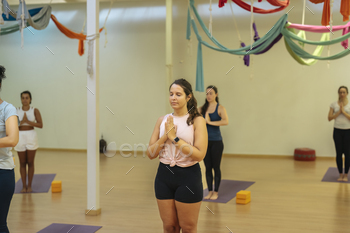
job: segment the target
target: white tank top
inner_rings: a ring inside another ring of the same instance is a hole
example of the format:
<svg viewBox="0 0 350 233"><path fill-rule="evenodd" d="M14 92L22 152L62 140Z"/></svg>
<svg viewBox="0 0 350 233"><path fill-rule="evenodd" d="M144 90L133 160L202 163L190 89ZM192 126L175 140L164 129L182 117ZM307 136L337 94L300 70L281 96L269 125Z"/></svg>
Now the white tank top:
<svg viewBox="0 0 350 233"><path fill-rule="evenodd" d="M15 110L17 110L17 114L19 118L20 121L24 120L23 119L24 113L26 113L27 119L32 122L35 122L34 107L30 107L30 109L26 111L24 111L23 112L22 107L20 107ZM20 126L31 126L27 123L24 123Z"/></svg>
<svg viewBox="0 0 350 233"><path fill-rule="evenodd" d="M161 151L159 155L160 162L164 164L168 164L172 167L176 165L180 167L189 167L199 162L194 160L190 157L186 157L183 153L182 155L180 148L172 143L172 141L168 139L165 143L165 147ZM167 120L168 116L172 115L174 123L177 127L176 136L181 139L185 141L189 145L193 146L194 138L194 130L193 125L188 126L187 121L189 114L181 117L174 116L171 114L167 114L164 118L160 126L160 132L159 137L163 136L165 132L165 123Z"/></svg>
<svg viewBox="0 0 350 233"><path fill-rule="evenodd" d="M350 121L345 115L341 113L336 119L335 117L334 124L334 128L341 129L350 129ZM340 109L340 105L339 107L338 101L334 102L329 106L333 109L333 114L336 114ZM345 107L344 105L344 109L347 114L350 114L350 103L348 103Z"/></svg>

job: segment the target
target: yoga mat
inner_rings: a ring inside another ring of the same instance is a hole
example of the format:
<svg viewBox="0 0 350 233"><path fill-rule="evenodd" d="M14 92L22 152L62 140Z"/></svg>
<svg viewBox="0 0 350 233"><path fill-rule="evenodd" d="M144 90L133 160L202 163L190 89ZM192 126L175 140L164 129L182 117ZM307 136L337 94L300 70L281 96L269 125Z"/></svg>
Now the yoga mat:
<svg viewBox="0 0 350 233"><path fill-rule="evenodd" d="M339 177L339 173L337 168L335 167L329 167L327 171L322 180L324 182L331 182L346 183L350 183L350 181L345 182L343 181L337 181L337 180ZM349 176L348 179L350 179Z"/></svg>
<svg viewBox="0 0 350 233"><path fill-rule="evenodd" d="M94 233L99 230L103 226L94 226L82 225L62 224L54 223L43 229L36 233L39 233L82 233Z"/></svg>
<svg viewBox="0 0 350 233"><path fill-rule="evenodd" d="M32 188L33 192L31 193L44 193L49 191L51 187L51 184L54 179L56 175L57 174L34 174L33 180L32 183ZM22 179L19 179L16 183L15 189L15 193L22 193L19 191L21 191L23 187L22 183Z"/></svg>
<svg viewBox="0 0 350 233"><path fill-rule="evenodd" d="M203 199L203 201L212 202L222 203L226 203L230 201L231 199L235 198L237 192L244 190L251 186L251 185L255 183L255 182L246 181L226 180L221 180L220 187L219 186L218 196L219 196L217 200L213 200ZM204 189L204 197L209 194L208 189Z"/></svg>

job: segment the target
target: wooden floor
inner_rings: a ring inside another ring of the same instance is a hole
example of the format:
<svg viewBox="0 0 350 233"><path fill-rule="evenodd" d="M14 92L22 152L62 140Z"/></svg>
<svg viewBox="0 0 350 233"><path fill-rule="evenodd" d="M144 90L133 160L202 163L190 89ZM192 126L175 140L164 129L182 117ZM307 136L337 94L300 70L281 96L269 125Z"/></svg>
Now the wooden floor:
<svg viewBox="0 0 350 233"><path fill-rule="evenodd" d="M252 194L252 202L247 205L236 205L234 199L225 204L202 202L199 218L198 233L227 233L231 231L235 233L319 233L323 232L332 233L338 233L350 232L350 184L340 183L320 182L328 167L335 167L335 161L330 159L319 159L315 162L299 162L289 158L264 158L224 157L222 163L222 179L253 181L257 182L248 189ZM86 203L86 152L37 151L36 162L36 174L57 173L56 180L62 180L63 186L63 192L58 194L47 193L37 194L15 194L12 202L8 219L8 223L11 233L35 233L53 223L60 223L104 226L97 232L106 233L118 232L127 233L162 233L162 225L159 215L153 188L154 179L159 160L151 160L141 155L124 159L121 155L110 158L101 155L101 201L102 215L94 217L85 215ZM19 178L18 158L16 154L16 181ZM106 194L114 185L114 188ZM126 174L133 167L132 171ZM206 208L207 206L213 213ZM201 163L203 173L203 164Z"/></svg>

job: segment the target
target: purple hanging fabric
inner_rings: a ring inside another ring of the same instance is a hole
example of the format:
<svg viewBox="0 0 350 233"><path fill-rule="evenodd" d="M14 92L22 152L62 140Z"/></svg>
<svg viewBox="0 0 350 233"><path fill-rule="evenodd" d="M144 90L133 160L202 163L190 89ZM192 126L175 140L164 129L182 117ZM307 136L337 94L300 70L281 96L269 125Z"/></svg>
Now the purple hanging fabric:
<svg viewBox="0 0 350 233"><path fill-rule="evenodd" d="M281 34L279 34L272 43L268 46L262 51L258 53L254 54L257 55L259 55L265 53L271 49L277 42L279 42L283 35ZM260 39L255 23L254 22L252 26L255 32L254 39L254 41L256 41ZM243 59L246 66L249 66L250 64L250 55L245 55ZM242 41L241 43L241 47L245 47L245 45ZM253 50L257 48L262 45L257 46L252 49ZM346 43L345 41L341 43ZM350 28L349 29L350 31Z"/></svg>
<svg viewBox="0 0 350 233"><path fill-rule="evenodd" d="M271 49L278 41L279 43L279 41L282 37L284 35L280 34L279 34L272 43L268 46L262 51L256 54L260 54L258 55L265 53ZM258 45L257 47L259 47Z"/></svg>
<svg viewBox="0 0 350 233"><path fill-rule="evenodd" d="M252 26L253 28L255 33L254 38L254 40L255 42L260 39L259 34L258 36L258 31L257 31L255 23L254 22Z"/></svg>
<svg viewBox="0 0 350 233"><path fill-rule="evenodd" d="M250 62L250 55L245 55L243 59L244 60L244 64L247 66L249 66ZM246 46L245 43L241 42L241 47L245 47Z"/></svg>

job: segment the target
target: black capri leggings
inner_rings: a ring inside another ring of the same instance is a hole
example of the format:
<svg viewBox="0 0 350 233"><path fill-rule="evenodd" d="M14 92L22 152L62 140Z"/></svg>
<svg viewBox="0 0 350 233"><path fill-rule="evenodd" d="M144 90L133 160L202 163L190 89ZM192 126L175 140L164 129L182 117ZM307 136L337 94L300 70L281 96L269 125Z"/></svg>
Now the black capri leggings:
<svg viewBox="0 0 350 233"><path fill-rule="evenodd" d="M335 145L336 151L336 161L338 170L340 174L343 173L343 163L342 156L344 153L345 159L345 169L344 173L347 174L349 170L350 164L350 129L340 129L334 128L333 137Z"/></svg>
<svg viewBox="0 0 350 233"><path fill-rule="evenodd" d="M181 167L177 166L171 167L167 165L160 162L155 180L155 192L156 198L160 200L173 199L180 202L185 203L194 203L202 201L203 197L203 188L201 171L200 166L197 162L194 166L186 167Z"/></svg>
<svg viewBox="0 0 350 233"><path fill-rule="evenodd" d="M15 180L14 169L10 170L0 169L0 233L9 233L9 230L7 226L7 217L10 205L15 188Z"/></svg>
<svg viewBox="0 0 350 233"><path fill-rule="evenodd" d="M213 175L212 171L214 168L215 177L214 186L214 192L218 192L221 180L221 172L220 167L224 146L222 141L209 141L206 155L204 159L204 163L206 168L206 179L208 187L208 191L212 191L213 189Z"/></svg>

